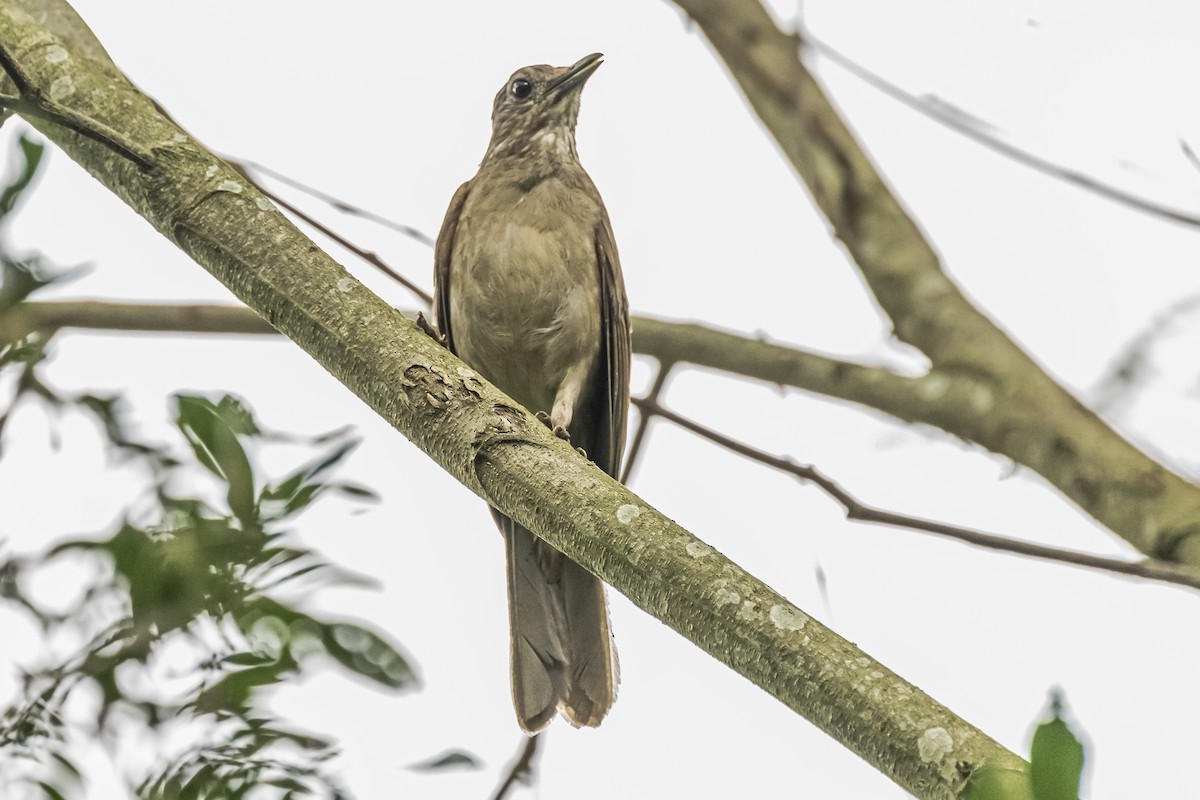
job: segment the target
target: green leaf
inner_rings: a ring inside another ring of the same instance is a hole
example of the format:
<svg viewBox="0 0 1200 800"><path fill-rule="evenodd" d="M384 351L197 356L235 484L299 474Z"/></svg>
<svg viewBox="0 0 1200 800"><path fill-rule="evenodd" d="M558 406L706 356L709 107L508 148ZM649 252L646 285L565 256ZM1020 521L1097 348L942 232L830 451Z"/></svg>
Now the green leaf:
<svg viewBox="0 0 1200 800"><path fill-rule="evenodd" d="M75 784L82 784L82 775L79 769L70 759L58 752L50 752L50 757L57 766L58 770L62 772L71 779Z"/></svg>
<svg viewBox="0 0 1200 800"><path fill-rule="evenodd" d="M204 397L176 393L174 397L177 406L176 423L191 446L198 460L228 485L228 502L231 510L237 518L248 524L257 523L253 473L247 456L238 439L235 424L230 424L228 404L223 411Z"/></svg>
<svg viewBox="0 0 1200 800"><path fill-rule="evenodd" d="M348 669L373 681L392 688L401 688L415 684L417 680L414 670L403 655L380 635L359 625L343 622L325 622L266 598L256 598L248 607L248 612L237 620L244 631L249 630L258 618L266 614L290 624L294 645L301 648L293 651L299 659L305 639L316 639L327 653Z"/></svg>
<svg viewBox="0 0 1200 800"><path fill-rule="evenodd" d="M294 792L298 792L306 796L311 794L310 787L306 784L295 778L285 776L264 780L261 785L269 786L291 790L289 796Z"/></svg>
<svg viewBox="0 0 1200 800"><path fill-rule="evenodd" d="M216 405L216 411L226 422L235 433L247 436L260 436L262 433L251 412L241 400L231 395L223 395Z"/></svg>
<svg viewBox="0 0 1200 800"><path fill-rule="evenodd" d="M359 444L358 440L352 440L342 444L335 448L329 453L313 462L307 468L306 479L312 479L341 462Z"/></svg>
<svg viewBox="0 0 1200 800"><path fill-rule="evenodd" d="M181 789L179 795L179 800L199 800L203 797L207 796L216 775L216 767L211 764L205 764L199 768Z"/></svg>
<svg viewBox="0 0 1200 800"><path fill-rule="evenodd" d="M271 663L276 660L276 656L268 653L258 652L240 652L224 657L220 663L238 666L260 666Z"/></svg>
<svg viewBox="0 0 1200 800"><path fill-rule="evenodd" d="M481 761L474 755L465 751L454 750L445 752L428 760L409 765L407 769L419 772L435 772L453 769L479 769L483 766Z"/></svg>
<svg viewBox="0 0 1200 800"><path fill-rule="evenodd" d="M327 489L337 489L353 495L354 490L345 490L340 486L313 480L338 464L358 445L357 440L341 443L328 453L296 470L276 486L268 486L262 494L263 516L273 522L281 521L302 511L310 505ZM370 491L365 489L358 492L358 496L364 498L372 496Z"/></svg>
<svg viewBox="0 0 1200 800"><path fill-rule="evenodd" d="M1083 745L1062 717L1062 697L1054 692L1051 699L1052 718L1038 726L1032 739L1030 777L1034 800L1077 800L1084 761Z"/></svg>
<svg viewBox="0 0 1200 800"><path fill-rule="evenodd" d="M381 499L380 495L372 489L357 484L343 483L329 484L329 489L359 500L366 502L379 502Z"/></svg>
<svg viewBox="0 0 1200 800"><path fill-rule="evenodd" d="M279 518L281 519L299 512L309 506L325 488L323 484L316 483L312 484L307 484L302 487L291 497L285 505L282 513Z"/></svg>
<svg viewBox="0 0 1200 800"><path fill-rule="evenodd" d="M188 625L204 607L206 600L205 571L197 568L193 552L184 541L173 539L156 539L144 531L127 525L102 546L109 552L117 572L124 577L128 587L133 620L142 629L157 628L160 634Z"/></svg>
<svg viewBox="0 0 1200 800"><path fill-rule="evenodd" d="M191 705L200 713L213 713L225 711L241 714L247 711L254 692L257 688L278 683L295 671L297 665L287 654L267 665L252 667L229 674L199 694Z"/></svg>
<svg viewBox="0 0 1200 800"><path fill-rule="evenodd" d="M41 788L45 795L52 800L65 800L64 795L55 787L48 783L40 780L37 785Z"/></svg>
<svg viewBox="0 0 1200 800"><path fill-rule="evenodd" d="M322 641L328 653L349 669L390 688L401 688L415 682L416 676L406 659L390 644L381 637L367 629L350 623L322 624Z"/></svg>
<svg viewBox="0 0 1200 800"><path fill-rule="evenodd" d="M29 139L23 134L16 140L20 151L21 164L17 176L0 193L0 220L12 212L23 192L29 187L37 172L45 149L42 143Z"/></svg>
<svg viewBox="0 0 1200 800"><path fill-rule="evenodd" d="M74 277L80 273L79 269L55 273L45 268L38 255L22 261L14 261L0 253L0 311L7 310L45 286ZM9 360L32 360L27 354L23 359L10 358ZM44 345L44 336L38 342Z"/></svg>

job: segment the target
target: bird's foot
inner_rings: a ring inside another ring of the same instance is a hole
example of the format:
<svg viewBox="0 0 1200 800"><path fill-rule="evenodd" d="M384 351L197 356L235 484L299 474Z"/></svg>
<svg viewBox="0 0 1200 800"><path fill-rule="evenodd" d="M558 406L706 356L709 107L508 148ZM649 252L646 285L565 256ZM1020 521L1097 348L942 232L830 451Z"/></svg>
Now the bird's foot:
<svg viewBox="0 0 1200 800"><path fill-rule="evenodd" d="M424 316L423 312L419 312L415 321L416 326L432 338L436 342L444 347L448 346L446 337L435 328Z"/></svg>
<svg viewBox="0 0 1200 800"><path fill-rule="evenodd" d="M554 424L549 414L539 411L535 415L539 421L552 431L554 435L568 443L571 443L571 438L568 430L563 426ZM585 458L587 458L586 452L579 446L574 449Z"/></svg>
<svg viewBox="0 0 1200 800"><path fill-rule="evenodd" d="M570 440L569 434L563 426L556 426L553 422L551 416L547 413L543 411L539 411L535 413L535 418L553 432L558 437L568 441Z"/></svg>

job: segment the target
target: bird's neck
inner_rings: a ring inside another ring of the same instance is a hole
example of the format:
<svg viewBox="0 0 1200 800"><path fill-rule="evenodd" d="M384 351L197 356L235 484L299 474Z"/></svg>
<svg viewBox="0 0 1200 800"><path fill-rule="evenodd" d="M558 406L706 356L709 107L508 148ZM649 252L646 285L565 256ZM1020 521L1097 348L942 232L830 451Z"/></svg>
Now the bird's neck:
<svg viewBox="0 0 1200 800"><path fill-rule="evenodd" d="M573 130L565 126L542 128L531 133L523 133L493 139L480 167L503 166L517 170L524 178L537 179L548 177L562 170L580 167Z"/></svg>

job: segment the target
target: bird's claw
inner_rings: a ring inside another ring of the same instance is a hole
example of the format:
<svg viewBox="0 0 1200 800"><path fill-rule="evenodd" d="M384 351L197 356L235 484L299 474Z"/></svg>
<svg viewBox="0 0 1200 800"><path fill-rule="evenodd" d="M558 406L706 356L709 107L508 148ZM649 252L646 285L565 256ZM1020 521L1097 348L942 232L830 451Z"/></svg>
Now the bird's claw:
<svg viewBox="0 0 1200 800"><path fill-rule="evenodd" d="M535 417L553 433L557 437L565 441L570 442L570 437L569 433L565 427L559 425L555 425L550 415L542 411L535 412Z"/></svg>
<svg viewBox="0 0 1200 800"><path fill-rule="evenodd" d="M554 424L550 415L542 411L535 412L535 417L543 424L558 438L570 444L571 440L569 432L564 426ZM576 447L575 449L586 458L586 453L582 448Z"/></svg>
<svg viewBox="0 0 1200 800"><path fill-rule="evenodd" d="M444 347L448 346L445 335L439 332L424 316L423 312L418 312L415 322L416 326L432 338L436 342Z"/></svg>

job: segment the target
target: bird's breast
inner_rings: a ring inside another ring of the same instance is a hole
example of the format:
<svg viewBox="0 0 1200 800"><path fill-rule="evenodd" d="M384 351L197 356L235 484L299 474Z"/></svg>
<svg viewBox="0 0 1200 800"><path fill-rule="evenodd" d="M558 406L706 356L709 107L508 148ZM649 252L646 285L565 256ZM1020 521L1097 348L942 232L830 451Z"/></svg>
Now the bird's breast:
<svg viewBox="0 0 1200 800"><path fill-rule="evenodd" d="M584 203L572 202L569 191L515 192L498 191L469 199L461 217L452 261L450 294L451 323L459 356L527 407L548 412L565 373L578 362L594 358L600 335L599 303L592 212Z"/></svg>

